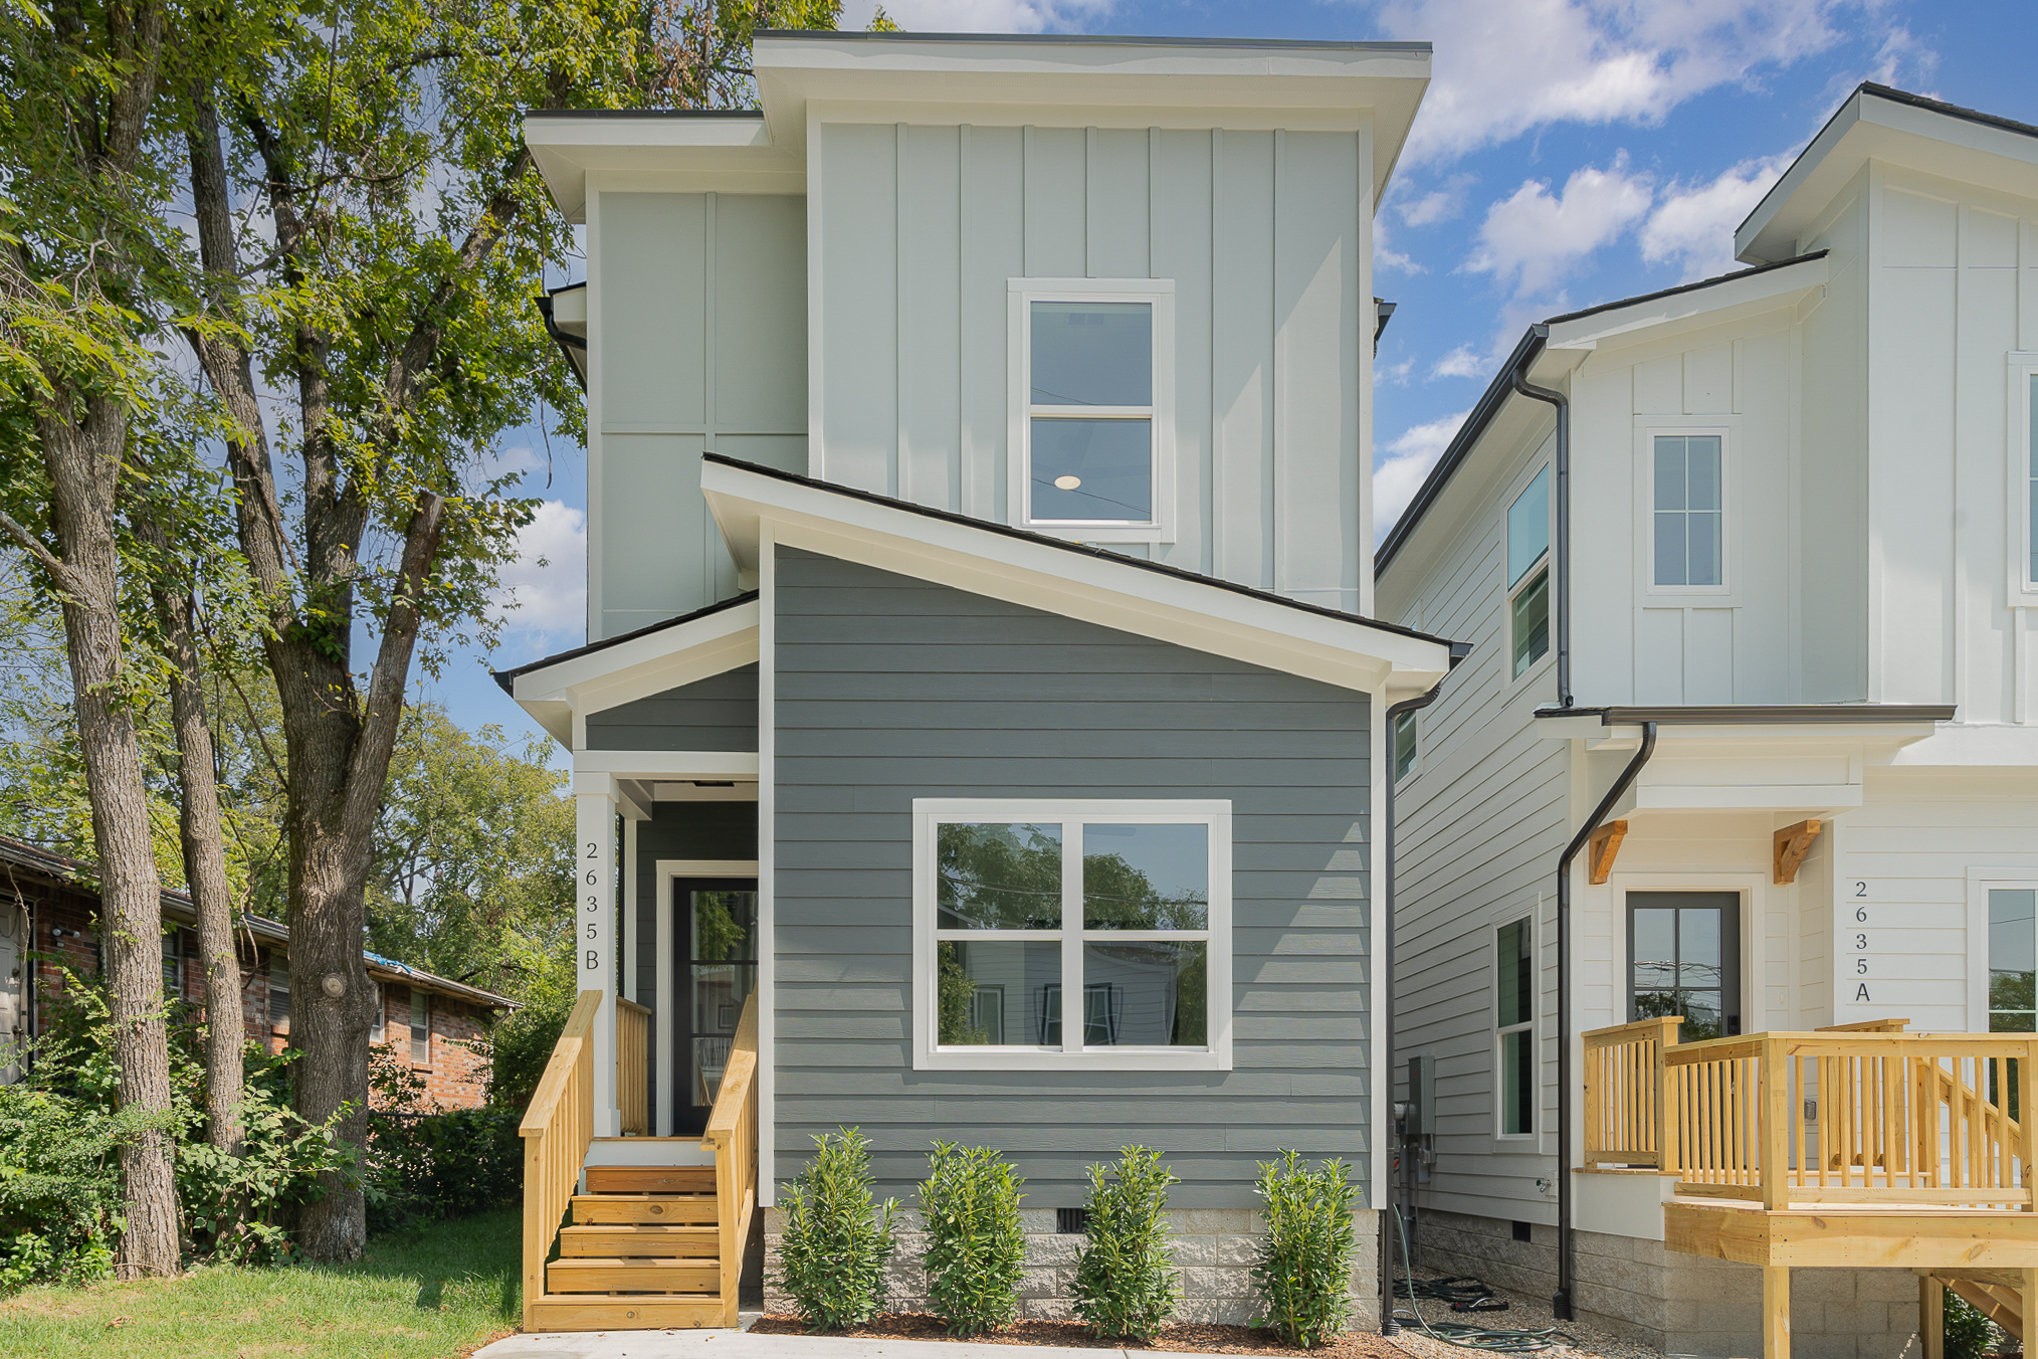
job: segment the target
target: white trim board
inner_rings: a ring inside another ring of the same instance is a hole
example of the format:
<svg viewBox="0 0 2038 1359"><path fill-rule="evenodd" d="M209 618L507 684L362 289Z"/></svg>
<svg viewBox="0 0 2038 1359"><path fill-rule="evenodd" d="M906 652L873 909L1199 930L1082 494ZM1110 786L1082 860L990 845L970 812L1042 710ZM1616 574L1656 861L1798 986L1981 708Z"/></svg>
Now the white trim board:
<svg viewBox="0 0 2038 1359"><path fill-rule="evenodd" d="M759 662L761 601L752 599L695 618L529 668L511 679L511 696L563 745L581 745L585 716Z"/></svg>

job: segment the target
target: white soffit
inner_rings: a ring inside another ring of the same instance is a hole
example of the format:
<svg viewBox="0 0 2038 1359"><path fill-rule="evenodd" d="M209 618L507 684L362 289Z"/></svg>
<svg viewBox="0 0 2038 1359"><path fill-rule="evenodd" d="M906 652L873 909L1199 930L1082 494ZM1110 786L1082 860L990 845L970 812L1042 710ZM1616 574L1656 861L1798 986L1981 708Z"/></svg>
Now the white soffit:
<svg viewBox="0 0 2038 1359"><path fill-rule="evenodd" d="M633 113L596 111L531 114L524 119L523 137L556 203L569 221L584 222L589 181L593 177L607 186L764 193L801 194L806 190L802 158L776 146L759 113L695 114L668 112Z"/></svg>
<svg viewBox="0 0 2038 1359"><path fill-rule="evenodd" d="M1086 552L857 495L707 460L701 468L703 492L739 566L756 571L765 539L986 596L1358 691L1424 692L1449 673L1451 647L1443 642L1407 634L1354 617L1348 620L1134 564L1106 553Z"/></svg>
<svg viewBox="0 0 2038 1359"><path fill-rule="evenodd" d="M553 737L571 748L574 719L758 662L760 603L752 599L608 645L600 645L525 669L510 680L512 697Z"/></svg>
<svg viewBox="0 0 2038 1359"><path fill-rule="evenodd" d="M1730 276L1712 284L1594 310L1590 314L1549 322L1545 351L1588 350L1625 339L1653 340L1684 331L1727 323L1792 305L1826 284L1830 276L1828 261L1823 255L1739 277Z"/></svg>

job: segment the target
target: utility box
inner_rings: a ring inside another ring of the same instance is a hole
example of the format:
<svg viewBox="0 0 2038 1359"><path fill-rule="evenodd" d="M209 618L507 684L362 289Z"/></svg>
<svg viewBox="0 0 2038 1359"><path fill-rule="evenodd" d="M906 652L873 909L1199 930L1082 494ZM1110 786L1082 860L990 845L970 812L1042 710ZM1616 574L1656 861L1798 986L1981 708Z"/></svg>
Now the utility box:
<svg viewBox="0 0 2038 1359"><path fill-rule="evenodd" d="M1403 1136L1411 1141L1433 1136L1435 1111L1435 1061L1427 1055L1416 1055L1408 1060L1406 1111L1403 1127Z"/></svg>

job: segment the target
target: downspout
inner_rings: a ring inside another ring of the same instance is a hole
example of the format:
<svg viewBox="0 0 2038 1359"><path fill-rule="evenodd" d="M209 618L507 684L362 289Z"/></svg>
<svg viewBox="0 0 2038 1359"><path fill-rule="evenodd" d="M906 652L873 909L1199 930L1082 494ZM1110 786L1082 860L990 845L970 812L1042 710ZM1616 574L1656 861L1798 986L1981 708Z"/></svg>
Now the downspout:
<svg viewBox="0 0 2038 1359"><path fill-rule="evenodd" d="M1395 727L1399 716L1429 707L1440 694L1442 680L1425 692L1387 707L1385 719L1388 749L1387 782L1383 813L1385 820L1384 869L1384 929L1383 948L1384 1002L1378 1008L1383 1016L1381 1048L1391 1122L1395 1073L1394 1025L1395 857ZM1400 1331L1394 1317L1394 1241L1397 1235L1389 1215L1400 1212L1397 1197L1390 1189L1379 1195L1387 1210L1379 1216L1381 1334L1391 1336ZM1393 1142L1395 1156L1406 1162L1406 1150L1396 1138ZM1403 1163L1399 1174L1409 1174L1410 1167Z"/></svg>
<svg viewBox="0 0 2038 1359"><path fill-rule="evenodd" d="M1575 858L1635 781L1656 750L1657 723L1645 720L1639 748L1565 849L1558 864L1556 893L1557 909L1558 1087L1557 1168L1559 1253L1557 1290L1552 1299L1553 1315L1560 1321L1574 1320L1575 1248L1573 1217L1573 1184L1569 1167L1571 1132L1571 991L1569 986L1571 866Z"/></svg>
<svg viewBox="0 0 2038 1359"><path fill-rule="evenodd" d="M1521 395L1551 405L1555 411L1555 545L1551 594L1559 707L1567 709L1574 707L1571 673L1570 557L1569 552L1571 512L1570 477L1570 405L1567 397L1559 391L1534 385L1527 380L1526 369L1530 358L1524 358L1512 375L1512 388ZM1547 333L1546 327L1538 326L1539 335Z"/></svg>

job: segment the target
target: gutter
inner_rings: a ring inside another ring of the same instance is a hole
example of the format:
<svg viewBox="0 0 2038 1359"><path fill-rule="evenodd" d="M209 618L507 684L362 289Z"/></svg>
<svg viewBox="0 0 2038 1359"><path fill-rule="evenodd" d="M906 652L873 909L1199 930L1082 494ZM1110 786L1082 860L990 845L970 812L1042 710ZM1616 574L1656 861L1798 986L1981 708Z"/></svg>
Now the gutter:
<svg viewBox="0 0 2038 1359"><path fill-rule="evenodd" d="M535 300L546 331L558 346L583 393L587 392L587 380L581 369L588 349L586 338L569 334L560 327L555 319L553 299L550 291L540 293ZM584 285L567 285L579 287Z"/></svg>
<svg viewBox="0 0 2038 1359"><path fill-rule="evenodd" d="M1511 389L1527 398L1547 403L1555 409L1555 537L1551 599L1559 708L1570 710L1574 705L1571 677L1570 557L1570 408L1568 397L1559 391L1534 385L1527 380L1527 369L1534 356L1533 352L1518 360L1510 369ZM1530 333L1537 338L1537 353L1548 334L1547 324L1534 326Z"/></svg>
<svg viewBox="0 0 2038 1359"><path fill-rule="evenodd" d="M1558 1024L1557 1035L1559 1101L1558 1106L1558 1288L1552 1299L1552 1312L1558 1321L1576 1320L1573 1292L1575 1281L1574 1187L1569 1165L1572 1124L1571 992L1569 985L1571 869L1573 862L1654 754L1657 740L1657 724L1652 720L1643 722L1640 747L1567 846L1559 860L1556 891Z"/></svg>

